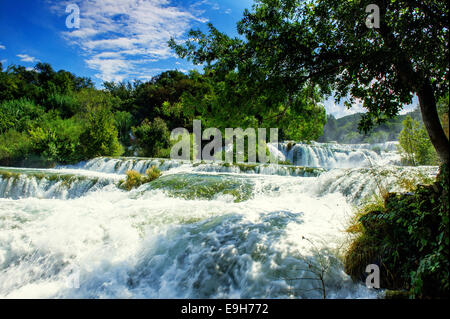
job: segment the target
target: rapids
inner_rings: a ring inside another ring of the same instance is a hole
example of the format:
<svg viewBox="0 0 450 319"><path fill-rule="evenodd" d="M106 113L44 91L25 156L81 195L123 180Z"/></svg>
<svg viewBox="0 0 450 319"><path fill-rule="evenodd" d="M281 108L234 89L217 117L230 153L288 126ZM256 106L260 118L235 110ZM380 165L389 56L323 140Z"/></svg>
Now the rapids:
<svg viewBox="0 0 450 319"><path fill-rule="evenodd" d="M282 143L269 146L271 152L281 160L291 162L296 166L267 164L230 164L134 158L98 158L72 166L62 166L50 169L0 168L0 298L322 298L324 292L317 274L323 269L326 298L376 298L380 293L353 282L344 272L339 258L350 239L345 230L358 205L362 204L382 187L389 191L401 191L404 180L423 181L436 175L437 167L401 167L394 143L374 145L301 144ZM163 176L128 193L117 186L127 170L133 169L142 173L151 166L160 167Z"/></svg>

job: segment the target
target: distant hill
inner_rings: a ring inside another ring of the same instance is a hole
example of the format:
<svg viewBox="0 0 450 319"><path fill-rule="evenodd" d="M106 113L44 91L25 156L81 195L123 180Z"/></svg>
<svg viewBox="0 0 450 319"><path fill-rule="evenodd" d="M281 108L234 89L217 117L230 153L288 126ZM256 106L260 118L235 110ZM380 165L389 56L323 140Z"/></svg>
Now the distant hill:
<svg viewBox="0 0 450 319"><path fill-rule="evenodd" d="M362 113L358 113L337 119L330 115L328 117L328 122L324 127L324 135L318 139L318 142L330 142L334 141L345 144L366 143L380 143L388 141L396 141L402 129L402 122L406 117L408 115L422 123L421 112L417 109L416 110L405 115L400 115L379 126L374 127L372 131L366 135L359 133L358 128Z"/></svg>

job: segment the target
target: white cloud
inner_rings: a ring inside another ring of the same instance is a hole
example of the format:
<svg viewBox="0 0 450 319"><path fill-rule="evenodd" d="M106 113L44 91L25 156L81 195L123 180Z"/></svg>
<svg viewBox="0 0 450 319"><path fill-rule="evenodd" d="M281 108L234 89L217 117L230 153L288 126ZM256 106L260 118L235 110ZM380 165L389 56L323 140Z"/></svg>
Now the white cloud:
<svg viewBox="0 0 450 319"><path fill-rule="evenodd" d="M357 113L365 113L368 111L363 106L362 102L358 102L352 105L352 106L349 110L343 103L337 104L333 98L329 98L324 104L327 114L331 114L336 118L340 118L349 115ZM418 105L418 99L415 95L411 104L403 106L399 113L400 115L408 113L414 110Z"/></svg>
<svg viewBox="0 0 450 319"><path fill-rule="evenodd" d="M204 12L197 8L206 3L201 0L187 8L173 6L169 0L80 0L76 1L80 8L80 29L63 32L63 37L72 44L78 46L86 57L85 61L90 68L99 71L95 76L105 81L128 79L133 75L146 76L143 72L148 69L148 63L170 58L175 56L167 44L168 40L172 37L179 41L183 40L186 33L194 24L208 22L200 15ZM73 2L64 1L54 5L50 8L64 16L66 4Z"/></svg>
<svg viewBox="0 0 450 319"><path fill-rule="evenodd" d="M0 44L0 50L4 50L7 48L5 46Z"/></svg>
<svg viewBox="0 0 450 319"><path fill-rule="evenodd" d="M411 104L404 106L402 110L398 113L402 115L403 115L413 111L419 106L419 101L417 96L415 94L414 96Z"/></svg>
<svg viewBox="0 0 450 319"><path fill-rule="evenodd" d="M223 12L225 12L225 14L231 14L232 13L232 9L227 9Z"/></svg>
<svg viewBox="0 0 450 319"><path fill-rule="evenodd" d="M357 113L363 113L367 112L367 110L363 108L362 103L357 103L353 104L351 108L349 109L344 105L342 104L344 103L337 104L333 98L329 98L324 104L327 114L332 115L336 118L340 118L349 115Z"/></svg>
<svg viewBox="0 0 450 319"><path fill-rule="evenodd" d="M22 62L26 62L33 63L38 61L39 60L34 57L30 56L26 54L18 54L17 57L19 57Z"/></svg>

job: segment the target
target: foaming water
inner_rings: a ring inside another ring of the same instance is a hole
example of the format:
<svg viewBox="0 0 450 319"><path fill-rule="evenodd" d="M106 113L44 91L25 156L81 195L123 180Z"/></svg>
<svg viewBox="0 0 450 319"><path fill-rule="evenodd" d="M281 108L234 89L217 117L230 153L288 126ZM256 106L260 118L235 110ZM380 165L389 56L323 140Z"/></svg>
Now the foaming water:
<svg viewBox="0 0 450 319"><path fill-rule="evenodd" d="M289 161L295 165L311 167L332 168L343 168L366 167L374 165L395 165L400 163L400 157L396 150L398 142L389 142L377 144L345 144L319 143L313 142L309 144L289 142L284 143L272 144L268 145L270 152L283 161Z"/></svg>
<svg viewBox="0 0 450 319"><path fill-rule="evenodd" d="M354 212L354 207L365 200L381 186L390 191L402 191L401 177L418 181L434 176L437 169L432 167L409 168L393 166L326 170L272 165L224 165L216 163L198 163L153 159L122 159L100 158L74 166L47 170L0 168L0 297L5 298L324 298L358 298L377 298L376 292L352 281L344 272L339 256L349 242L345 230ZM143 172L152 165L163 169L163 177L129 192L121 190L118 186L127 169ZM325 270L324 290L317 274Z"/></svg>
<svg viewBox="0 0 450 319"><path fill-rule="evenodd" d="M143 174L151 167L156 167L162 171L179 172L204 172L256 174L290 176L301 176L305 177L312 176L317 176L325 170L320 168L315 168L299 166L271 164L257 165L259 164L231 164L223 162L215 162L211 161L207 162L201 161L194 162L188 161L164 159L132 158L118 158L100 157L86 162L82 162L76 165L58 167L62 169L73 172L78 170L112 174L125 174L128 170L133 170Z"/></svg>
<svg viewBox="0 0 450 319"><path fill-rule="evenodd" d="M84 171L84 172L68 170L19 169L0 168L0 198L6 198L17 199L30 197L45 198L54 198L67 199L80 197L89 192L93 192L115 183L119 180L120 176Z"/></svg>
<svg viewBox="0 0 450 319"><path fill-rule="evenodd" d="M236 203L230 196L224 195L208 200L195 199L187 200L174 197L161 190L147 190L143 187L130 193L112 189L99 191L73 200L52 200L31 198L20 200L1 199L0 214L2 216L0 290L3 297L160 298L287 298L291 297L320 298L322 292L309 290L320 287L319 282L308 280L289 280L304 276L309 278L313 274L305 272L307 258L314 258L314 254L322 253L329 258L345 238L339 233L351 208L339 196L331 195L324 201L305 195L267 191L263 181L254 180L252 184L261 191L254 194L254 198ZM372 295L353 282L342 272L342 267L336 259L326 278L330 297L362 297ZM75 268L80 270L80 289L69 289L66 285L67 279ZM314 242L320 249L316 251L302 236Z"/></svg>

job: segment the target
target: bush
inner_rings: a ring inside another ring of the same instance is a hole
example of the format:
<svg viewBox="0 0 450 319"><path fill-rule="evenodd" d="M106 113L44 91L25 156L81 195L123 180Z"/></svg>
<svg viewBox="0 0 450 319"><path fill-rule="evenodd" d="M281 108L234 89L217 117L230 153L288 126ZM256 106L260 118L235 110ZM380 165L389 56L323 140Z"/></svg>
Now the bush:
<svg viewBox="0 0 450 319"><path fill-rule="evenodd" d="M33 142L33 151L39 154L44 158L49 161L61 163L74 163L83 159L82 153L80 151L80 137L83 131L83 123L73 119L64 120L59 118L56 118L50 121L42 122L41 127L37 127L29 131L30 136Z"/></svg>
<svg viewBox="0 0 450 319"><path fill-rule="evenodd" d="M409 290L412 297L425 298L429 297L440 298L449 297L449 209L448 186L448 166L442 166L441 171L435 183L431 185L419 185L414 192L403 194L387 194L383 204L366 208L358 218L358 222L350 229L359 235L352 243L345 256L345 264L346 272L356 280L361 280L364 276L365 267L370 264L379 264L382 275L381 280L382 288Z"/></svg>
<svg viewBox="0 0 450 319"><path fill-rule="evenodd" d="M27 99L23 98L18 100L5 101L0 104L0 134L4 133L10 129L14 129L20 132L25 131L32 127L36 120L41 117L44 113L44 109L41 107L36 105L31 101Z"/></svg>
<svg viewBox="0 0 450 319"><path fill-rule="evenodd" d="M46 101L46 105L47 109L52 109L57 110L60 114L62 118L69 118L73 116L81 111L81 106L79 102L71 95L51 94Z"/></svg>
<svg viewBox="0 0 450 319"><path fill-rule="evenodd" d="M100 156L118 156L123 153L123 149L118 140L118 131L114 124L114 119L111 112L105 108L96 108L91 111L88 116L85 130L80 137L81 148L84 159L88 159Z"/></svg>
<svg viewBox="0 0 450 319"><path fill-rule="evenodd" d="M162 175L160 170L154 166L151 168L147 169L146 173L144 176L137 172L132 170L126 172L127 177L125 181L120 182L120 187L124 189L129 191L134 188L136 188L142 185L150 182L158 178Z"/></svg>
<svg viewBox="0 0 450 319"><path fill-rule="evenodd" d="M420 125L418 121L414 120L408 115L403 122L403 129L400 134L399 139L399 150L402 156L402 162L407 165L438 165L438 159L437 154L430 140L427 132L423 125Z"/></svg>
<svg viewBox="0 0 450 319"><path fill-rule="evenodd" d="M126 172L126 180L121 182L119 186L129 191L134 188L136 188L142 185L142 175L136 171L131 170Z"/></svg>
<svg viewBox="0 0 450 319"><path fill-rule="evenodd" d="M154 166L153 167L146 170L146 177L144 177L144 183L147 183L152 181L158 178L162 175L160 170Z"/></svg>
<svg viewBox="0 0 450 319"><path fill-rule="evenodd" d="M9 129L6 133L0 135L0 165L4 165L6 166L13 165L19 160L27 158L31 151L33 147L33 143L28 134L24 132L19 132L13 129Z"/></svg>
<svg viewBox="0 0 450 319"><path fill-rule="evenodd" d="M140 150L140 155L148 157L156 157L160 156L162 152L170 146L170 133L168 128L165 122L160 118L156 118L151 122L146 118L141 124L141 125L132 129L133 133L137 140L136 142Z"/></svg>
<svg viewBox="0 0 450 319"><path fill-rule="evenodd" d="M133 123L133 117L131 113L127 112L120 111L115 113L114 112L114 116L115 124L118 130L119 138L120 142L125 145L129 146L130 144L130 136L129 136Z"/></svg>

